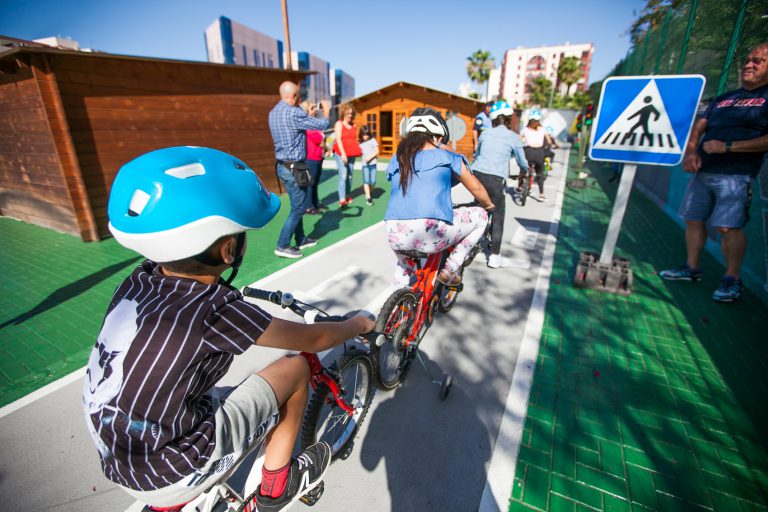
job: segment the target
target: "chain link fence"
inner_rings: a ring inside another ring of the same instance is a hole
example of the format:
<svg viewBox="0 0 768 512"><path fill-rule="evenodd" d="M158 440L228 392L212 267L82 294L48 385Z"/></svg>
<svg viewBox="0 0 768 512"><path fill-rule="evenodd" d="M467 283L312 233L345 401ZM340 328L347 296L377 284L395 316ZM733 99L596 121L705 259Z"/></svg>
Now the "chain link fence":
<svg viewBox="0 0 768 512"><path fill-rule="evenodd" d="M703 98L708 99L739 86L739 70L750 49L762 42L768 42L768 0L684 0L674 2L653 27L645 32L610 75L689 74L703 74L707 81Z"/></svg>

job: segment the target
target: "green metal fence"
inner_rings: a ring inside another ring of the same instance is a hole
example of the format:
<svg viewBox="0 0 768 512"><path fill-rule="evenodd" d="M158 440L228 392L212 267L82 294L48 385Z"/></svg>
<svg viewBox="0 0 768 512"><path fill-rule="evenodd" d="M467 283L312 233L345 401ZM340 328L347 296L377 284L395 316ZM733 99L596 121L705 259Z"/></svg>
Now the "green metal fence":
<svg viewBox="0 0 768 512"><path fill-rule="evenodd" d="M707 80L703 98L711 98L728 90L738 87L740 67L749 50L761 42L768 42L768 0L674 0L651 29L647 30L630 50L626 58L617 65L611 75L686 74L703 74Z"/></svg>

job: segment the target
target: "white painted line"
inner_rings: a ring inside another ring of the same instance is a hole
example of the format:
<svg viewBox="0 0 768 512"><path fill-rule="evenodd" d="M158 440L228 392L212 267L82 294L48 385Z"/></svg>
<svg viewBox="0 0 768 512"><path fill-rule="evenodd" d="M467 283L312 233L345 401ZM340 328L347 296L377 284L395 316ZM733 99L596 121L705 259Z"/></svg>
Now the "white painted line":
<svg viewBox="0 0 768 512"><path fill-rule="evenodd" d="M521 225L516 230L510 242L511 245L524 248L528 250L535 250L540 229L531 227L529 228Z"/></svg>
<svg viewBox="0 0 768 512"><path fill-rule="evenodd" d="M326 299L321 294L338 282L343 281L346 277L360 270L358 266L351 265L350 266L325 280L308 291L296 290L293 294L305 302L320 302Z"/></svg>
<svg viewBox="0 0 768 512"><path fill-rule="evenodd" d="M384 303L387 299L393 292L393 287L390 286L385 288L385 289L362 309L358 314L365 314L367 311L375 316L378 316L380 310Z"/></svg>
<svg viewBox="0 0 768 512"><path fill-rule="evenodd" d="M531 263L530 258L507 258L509 262L509 266L513 268L526 269L530 269Z"/></svg>
<svg viewBox="0 0 768 512"><path fill-rule="evenodd" d="M537 360L546 304L554 257L564 194L565 180L563 176L559 181L555 209L553 214L533 297L502 420L494 448L485 486L478 511L483 512L506 511L509 507L509 502L514 481L517 458L519 451L531 387Z"/></svg>
<svg viewBox="0 0 768 512"><path fill-rule="evenodd" d="M60 389L69 384L77 381L85 376L86 367L82 367L66 376L55 381L1 408L0 409L0 419L43 397Z"/></svg>
<svg viewBox="0 0 768 512"><path fill-rule="evenodd" d="M40 399L83 377L87 367L85 366L68 375L53 382L27 395L12 403L0 408L0 418L12 413L31 403ZM360 237L379 226L383 221L371 226L359 232L329 246L305 258L250 285L253 287L261 287L284 274L297 268L297 265L304 265L313 260L323 253L332 249L341 247Z"/></svg>
<svg viewBox="0 0 768 512"><path fill-rule="evenodd" d="M282 277L284 274L292 272L296 269L313 261L326 252L336 248L342 247L363 236L369 232L380 227L385 221L381 221L359 232L329 246L309 256L302 258L296 262L247 286L258 288L262 288L277 279Z"/></svg>

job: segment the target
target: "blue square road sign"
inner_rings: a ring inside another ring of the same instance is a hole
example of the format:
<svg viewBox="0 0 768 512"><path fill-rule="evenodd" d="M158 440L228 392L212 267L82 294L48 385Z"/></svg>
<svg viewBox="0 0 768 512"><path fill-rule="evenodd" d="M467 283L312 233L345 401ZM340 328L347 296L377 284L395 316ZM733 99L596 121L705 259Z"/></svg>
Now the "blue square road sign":
<svg viewBox="0 0 768 512"><path fill-rule="evenodd" d="M597 113L591 134L589 155L592 160L663 165L676 165L681 162L705 84L705 78L700 75L674 75L670 76L650 76L610 77L604 81Z"/></svg>

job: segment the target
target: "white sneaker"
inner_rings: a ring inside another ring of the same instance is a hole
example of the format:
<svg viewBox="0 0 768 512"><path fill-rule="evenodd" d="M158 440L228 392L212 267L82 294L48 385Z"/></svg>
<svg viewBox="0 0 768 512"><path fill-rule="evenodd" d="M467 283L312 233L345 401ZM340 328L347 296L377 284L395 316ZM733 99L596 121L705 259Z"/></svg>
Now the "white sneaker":
<svg viewBox="0 0 768 512"><path fill-rule="evenodd" d="M500 268L509 266L509 261L505 258L497 254L492 254L488 259L487 266L491 268Z"/></svg>

